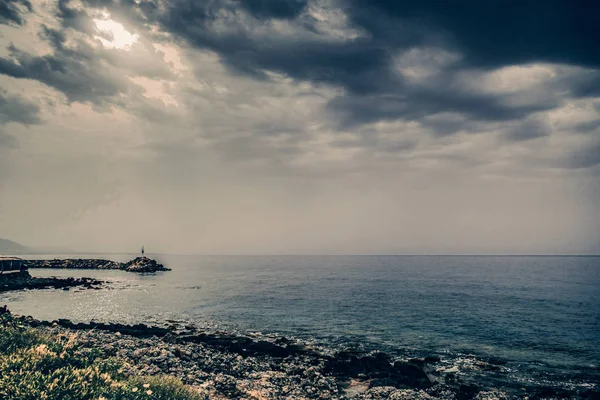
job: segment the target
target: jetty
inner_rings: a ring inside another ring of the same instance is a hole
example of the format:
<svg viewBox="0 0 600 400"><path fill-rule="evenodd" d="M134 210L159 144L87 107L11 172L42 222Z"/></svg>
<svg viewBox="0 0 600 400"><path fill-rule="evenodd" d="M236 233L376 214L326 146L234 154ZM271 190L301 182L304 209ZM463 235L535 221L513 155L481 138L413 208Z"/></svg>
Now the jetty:
<svg viewBox="0 0 600 400"><path fill-rule="evenodd" d="M170 269L154 260L147 257L138 257L128 262L124 263L101 259L64 259L42 260L29 260L25 261L25 266L30 269L46 268L59 269L80 269L109 270L121 270L129 272L146 273L152 273L162 271L170 271Z"/></svg>

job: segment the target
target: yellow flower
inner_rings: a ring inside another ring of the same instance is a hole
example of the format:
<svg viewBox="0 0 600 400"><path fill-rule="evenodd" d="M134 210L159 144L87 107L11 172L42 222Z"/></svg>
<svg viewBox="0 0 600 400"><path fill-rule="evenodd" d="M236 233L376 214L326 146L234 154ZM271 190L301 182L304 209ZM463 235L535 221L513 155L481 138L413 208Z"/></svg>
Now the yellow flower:
<svg viewBox="0 0 600 400"><path fill-rule="evenodd" d="M138 390L137 386L136 388L135 386L132 390L132 392L137 392Z"/></svg>
<svg viewBox="0 0 600 400"><path fill-rule="evenodd" d="M144 388L149 388L150 386L150 384L146 383L144 384L143 385Z"/></svg>
<svg viewBox="0 0 600 400"><path fill-rule="evenodd" d="M152 390L148 390L145 392L149 395L152 395L153 391L152 393Z"/></svg>

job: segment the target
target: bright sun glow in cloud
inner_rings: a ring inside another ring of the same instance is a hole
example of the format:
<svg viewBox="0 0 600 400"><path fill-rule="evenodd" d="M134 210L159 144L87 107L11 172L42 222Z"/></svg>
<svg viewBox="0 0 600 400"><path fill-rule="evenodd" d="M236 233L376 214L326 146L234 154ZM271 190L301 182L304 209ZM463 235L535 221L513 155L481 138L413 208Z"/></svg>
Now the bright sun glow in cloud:
<svg viewBox="0 0 600 400"><path fill-rule="evenodd" d="M131 47L138 39L140 35L132 34L126 30L122 24L112 20L108 14L103 14L103 19L94 19L94 22L99 31L101 31L104 35L95 37L103 43L104 46L109 48L126 49Z"/></svg>

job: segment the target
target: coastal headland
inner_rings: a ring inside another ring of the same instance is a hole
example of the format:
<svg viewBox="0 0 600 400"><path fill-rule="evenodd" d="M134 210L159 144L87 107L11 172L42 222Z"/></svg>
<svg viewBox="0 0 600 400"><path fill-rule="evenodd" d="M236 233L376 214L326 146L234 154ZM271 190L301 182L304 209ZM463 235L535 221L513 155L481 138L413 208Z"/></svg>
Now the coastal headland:
<svg viewBox="0 0 600 400"><path fill-rule="evenodd" d="M55 289L69 290L74 287L79 287L83 289L98 289L105 283L101 280L83 277L79 278L67 277L33 277L27 270L44 268L57 269L102 270L106 269L113 270L119 270L136 273L153 273L163 271L170 271L170 269L154 260L147 257L138 257L128 262L122 263L109 260L97 259L63 259L41 260L26 260L14 258L19 261L19 268L11 271L3 271L0 275L0 292L4 292L16 290Z"/></svg>
<svg viewBox="0 0 600 400"><path fill-rule="evenodd" d="M74 338L73 351L79 354L94 355L95 364L117 359L123 376L140 382L167 377L183 384L194 396L184 398L214 399L457 399L489 400L494 399L548 399L552 398L591 399L598 398L598 393L591 390L582 392L568 392L550 387L521 387L511 393L465 381L454 373L445 369L439 356L405 360L394 360L384 352L363 353L350 350L327 353L309 345L282 337L256 337L220 332L206 332L194 326L171 321L163 326L129 325L114 323L78 323L65 319L42 321L26 316L13 315L4 307L0 312L2 323L0 334L11 327L18 326L47 338ZM479 368L481 372L502 370L504 364L498 360L474 362L473 368ZM0 378L0 393L4 389Z"/></svg>

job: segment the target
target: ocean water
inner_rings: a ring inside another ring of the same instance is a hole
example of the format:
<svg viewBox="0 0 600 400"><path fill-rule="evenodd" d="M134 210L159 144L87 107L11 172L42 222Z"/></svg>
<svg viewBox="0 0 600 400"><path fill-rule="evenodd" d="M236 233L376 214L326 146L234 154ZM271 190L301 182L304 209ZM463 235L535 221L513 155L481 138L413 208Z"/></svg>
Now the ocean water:
<svg viewBox="0 0 600 400"><path fill-rule="evenodd" d="M400 357L435 355L454 362L470 357L502 359L507 365L502 384L515 387L525 384L600 385L600 257L542 256L195 256L150 255L174 270L153 275L138 275L119 271L31 270L35 276L88 276L110 281L110 288L101 290L41 291L16 292L0 294L0 304L6 304L13 312L41 319L69 318L76 321L133 322L158 323L167 319L189 321L202 325L246 332L276 333L336 348L347 346L383 350ZM93 257L126 261L134 255L95 255Z"/></svg>

